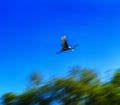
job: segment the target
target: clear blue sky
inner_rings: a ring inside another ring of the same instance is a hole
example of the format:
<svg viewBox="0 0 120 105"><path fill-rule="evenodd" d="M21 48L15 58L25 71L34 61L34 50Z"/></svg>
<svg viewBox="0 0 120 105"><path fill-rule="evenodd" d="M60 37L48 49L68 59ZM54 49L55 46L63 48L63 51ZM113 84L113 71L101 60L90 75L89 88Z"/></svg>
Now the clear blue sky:
<svg viewBox="0 0 120 105"><path fill-rule="evenodd" d="M1 70L0 77L0 94L11 91L18 92L22 91L27 85L29 75L33 72L36 71L40 72L44 77L49 78L47 77L61 76L66 75L68 71L70 66L78 65L82 67L87 67L95 70L100 76L105 78L104 74L105 74L106 70L110 70L112 72L120 67L120 1L118 0L111 1L107 0L106 1L102 0L98 0L90 2L89 0L70 1L58 0L59 1L52 0L48 1L32 0L14 0L10 1L6 0L0 3L0 72ZM76 43L81 45L73 52L70 51L59 54L61 55L56 55L56 52L60 50L61 46L60 40L62 35L66 35L70 45L76 44Z"/></svg>

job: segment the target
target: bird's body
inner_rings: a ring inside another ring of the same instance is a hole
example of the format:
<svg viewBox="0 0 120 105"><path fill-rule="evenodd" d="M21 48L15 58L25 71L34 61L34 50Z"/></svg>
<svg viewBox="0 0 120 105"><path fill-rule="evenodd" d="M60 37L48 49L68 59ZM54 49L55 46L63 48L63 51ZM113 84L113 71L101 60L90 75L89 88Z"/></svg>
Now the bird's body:
<svg viewBox="0 0 120 105"><path fill-rule="evenodd" d="M62 48L61 51L60 51L55 54L58 54L64 51L73 50L74 50L74 48L78 46L78 44L73 46L73 47L68 46L67 39L66 41L66 36L63 36L61 39L62 44Z"/></svg>

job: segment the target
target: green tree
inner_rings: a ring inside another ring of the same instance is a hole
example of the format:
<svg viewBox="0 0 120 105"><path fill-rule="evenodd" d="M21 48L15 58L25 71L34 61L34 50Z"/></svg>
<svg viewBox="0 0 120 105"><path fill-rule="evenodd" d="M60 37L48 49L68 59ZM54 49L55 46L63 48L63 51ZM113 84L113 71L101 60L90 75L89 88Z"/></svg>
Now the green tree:
<svg viewBox="0 0 120 105"><path fill-rule="evenodd" d="M15 94L11 92L12 93L7 93L3 95L2 100L3 105L52 105L52 102L56 101L61 103L61 105L120 105L120 71L116 71L111 81L105 83L101 83L96 73L92 70L87 69L83 68L76 67L71 69L69 76L67 76L63 78L58 77L53 79L46 83L42 85L41 82L41 75L40 77L39 73L33 73L30 77L30 84L32 84L29 89L18 95Z"/></svg>
<svg viewBox="0 0 120 105"><path fill-rule="evenodd" d="M15 105L15 104L17 100L16 101L17 97L16 94L15 94L11 92L9 93L7 93L3 95L2 100L3 102L2 103L6 105Z"/></svg>

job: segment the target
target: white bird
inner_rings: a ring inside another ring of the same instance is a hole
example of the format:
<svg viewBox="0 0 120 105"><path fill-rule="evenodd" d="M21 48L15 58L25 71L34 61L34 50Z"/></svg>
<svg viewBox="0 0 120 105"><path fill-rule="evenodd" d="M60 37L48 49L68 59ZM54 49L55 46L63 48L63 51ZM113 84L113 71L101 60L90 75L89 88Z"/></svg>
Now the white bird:
<svg viewBox="0 0 120 105"><path fill-rule="evenodd" d="M74 50L75 47L80 46L77 44L72 47L68 46L67 39L66 41L66 36L62 36L61 40L62 44L62 47L61 51L60 51L55 54L58 54L64 51L73 50Z"/></svg>

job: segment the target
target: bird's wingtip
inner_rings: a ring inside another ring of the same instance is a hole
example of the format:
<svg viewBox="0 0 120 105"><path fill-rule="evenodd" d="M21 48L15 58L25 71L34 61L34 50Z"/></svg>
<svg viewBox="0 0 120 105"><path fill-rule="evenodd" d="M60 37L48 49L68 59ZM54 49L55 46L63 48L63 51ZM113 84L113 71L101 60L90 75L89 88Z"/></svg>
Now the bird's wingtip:
<svg viewBox="0 0 120 105"><path fill-rule="evenodd" d="M62 39L66 38L65 34L64 36L63 34Z"/></svg>
<svg viewBox="0 0 120 105"><path fill-rule="evenodd" d="M58 52L55 53L58 54L62 52L60 51Z"/></svg>

